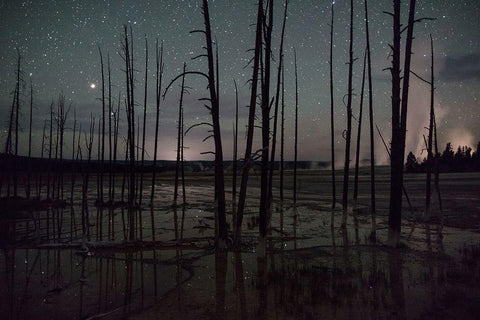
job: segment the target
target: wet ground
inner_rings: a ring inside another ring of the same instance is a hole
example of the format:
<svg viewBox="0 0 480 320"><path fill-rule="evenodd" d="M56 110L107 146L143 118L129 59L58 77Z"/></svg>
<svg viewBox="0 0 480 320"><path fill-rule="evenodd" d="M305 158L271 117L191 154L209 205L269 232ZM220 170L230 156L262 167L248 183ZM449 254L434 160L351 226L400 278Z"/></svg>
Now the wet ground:
<svg viewBox="0 0 480 320"><path fill-rule="evenodd" d="M341 211L334 211L334 229L330 228L331 216L329 172L302 172L299 178L300 196L296 207L290 202L291 192L287 191L283 205L275 201L266 259L259 259L255 251L257 237L258 179L252 177L243 229L244 233L242 250L216 253L213 248L213 198L212 177L208 175L187 176L187 206L175 208L171 206L173 190L170 177L163 176L159 182L153 208L149 207L148 187L145 192L145 204L136 215L136 241L125 242L128 231L128 209L100 209L91 204L88 208L88 223L83 225L80 192L75 192L74 205L56 209L23 212L18 220L4 213L1 224L4 247L0 256L0 311L5 319L264 319L477 319L480 311L480 175L468 173L441 175L442 219L424 217L424 175L406 175L406 187L412 206L405 202L401 249L392 249L383 245L386 241L386 216L388 204L388 175L380 170L377 188L378 227L376 244L369 240L371 226L368 176L360 177L360 196L357 204L358 230L354 229L353 212L349 215L347 235L340 230ZM438 199L434 192L432 217L440 213ZM95 197L95 183L92 183L91 198Z"/></svg>

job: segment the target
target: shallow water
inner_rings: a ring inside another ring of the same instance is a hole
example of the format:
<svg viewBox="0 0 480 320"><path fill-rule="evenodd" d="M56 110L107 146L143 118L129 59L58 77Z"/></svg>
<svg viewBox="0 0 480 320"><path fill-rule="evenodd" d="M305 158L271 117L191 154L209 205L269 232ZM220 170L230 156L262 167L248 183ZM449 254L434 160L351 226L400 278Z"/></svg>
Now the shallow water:
<svg viewBox="0 0 480 320"><path fill-rule="evenodd" d="M188 206L172 207L172 185L166 180L159 182L153 208L148 207L150 187L145 189L143 210L132 212L135 220L134 236L144 242L126 245L129 233L127 209L99 209L89 203L88 210L82 210L79 191L75 192L74 205L63 208L25 213L22 219L1 220L2 240L5 245L0 256L0 310L6 319L83 319L87 318L176 319L397 319L475 319L480 312L480 236L472 218L478 211L445 191L444 224L422 222L412 216L403 221L402 240L404 248L393 250L382 245L386 240L386 217L382 215L386 190L379 189L378 243L369 242L370 220L368 209L368 194L363 193L359 203L358 230L353 228L353 215L349 216L347 233L342 232L339 225L341 212L335 210L335 227L330 229L331 210L329 202L319 200L328 197L328 183L317 185L314 176L302 176L299 204L295 207L288 201L274 204L271 230L267 242L267 258L259 259L256 254L258 193L254 178L250 189L243 229L244 246L237 252L214 253L213 189L208 182L211 177L198 177L190 180L186 190ZM462 195L478 201L478 178L452 176L444 185L462 185L461 181L474 181ZM447 222L460 220L458 209L466 206L470 228L457 228ZM407 181L408 190L421 190L422 181L416 177ZM422 206L421 194L413 191L411 198L416 211ZM363 190L368 190L368 179L362 179ZM95 198L95 188L91 189L90 199Z"/></svg>

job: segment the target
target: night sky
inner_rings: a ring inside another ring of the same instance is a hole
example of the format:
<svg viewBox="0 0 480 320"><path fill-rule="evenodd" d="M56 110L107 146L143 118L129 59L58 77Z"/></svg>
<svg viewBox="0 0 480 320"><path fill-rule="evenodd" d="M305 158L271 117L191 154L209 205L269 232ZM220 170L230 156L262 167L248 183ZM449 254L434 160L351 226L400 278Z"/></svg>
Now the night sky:
<svg viewBox="0 0 480 320"><path fill-rule="evenodd" d="M35 0L31 1L0 0L0 125L6 130L15 81L16 47L23 55L22 68L25 87L23 94L22 129L20 152L25 153L28 120L29 84L31 78L34 88L34 155L39 155L43 122L48 116L50 103L63 91L69 104L76 109L78 120L86 130L91 112L98 118L101 112L100 65L98 46L111 56L113 84L112 94L116 102L119 92L124 93L123 63L119 54L123 24L129 23L133 28L135 51L137 115L141 111L143 103L145 52L144 37L149 41L149 72L147 140L148 154L152 158L155 111L155 38L164 41L165 61L164 86L180 72L185 61L189 70L206 70L206 60L190 60L202 52L205 38L200 34L189 34L190 30L202 28L201 1L152 0L126 1ZM449 141L455 146L467 144L474 147L480 139L480 4L478 0L457 1L421 0L417 3L417 17L434 17L438 20L416 24L414 46L413 71L426 78L430 78L430 32L435 40L436 76L436 107L440 149ZM329 94L329 29L331 1L290 0L285 45L287 159L293 159L294 82L293 47L297 50L299 72L299 160L329 160L330 147L329 136L330 99ZM232 159L232 127L235 105L234 78L239 85L240 107L240 154L243 154L246 119L248 112L250 67L244 68L253 53L247 51L253 48L256 16L256 2L252 0L218 0L209 2L212 26L220 57L220 105L225 159ZM375 120L387 139L390 135L391 95L390 73L382 70L390 66L388 42L392 39L391 18L382 11L391 11L392 1L369 0L372 52ZM341 163L344 143L341 134L346 125L346 109L341 101L347 90L349 1L337 0L335 4L334 75L335 90L337 158ZM412 77L411 84L407 140L407 151L412 150L419 156L428 122L429 86ZM159 159L174 159L176 146L176 124L179 88L175 85L161 105ZM363 1L355 1L354 55L358 58L354 65L354 115L358 114L363 54L365 46ZM207 95L205 79L190 76L185 83L192 88L185 102L185 126L210 119L208 112L197 99ZM213 150L212 142L200 142L208 134L204 128L197 128L185 137L186 160L211 159L211 155L199 155L203 151ZM274 46L275 71L278 60L278 47L284 1L275 1ZM386 163L387 157L381 140L376 136L377 162ZM363 158L368 158L368 121L364 121ZM70 154L71 129L66 134L66 155ZM73 115L71 110L67 127L72 128ZM3 129L0 138L2 149L6 135ZM408 8L404 3L404 25ZM354 122L353 138L357 130Z"/></svg>

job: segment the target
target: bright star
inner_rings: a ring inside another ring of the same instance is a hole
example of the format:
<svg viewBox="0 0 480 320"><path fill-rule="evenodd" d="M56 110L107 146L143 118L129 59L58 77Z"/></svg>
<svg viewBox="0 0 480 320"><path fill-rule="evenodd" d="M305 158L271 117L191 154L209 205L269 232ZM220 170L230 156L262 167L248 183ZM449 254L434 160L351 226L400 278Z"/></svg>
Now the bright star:
<svg viewBox="0 0 480 320"><path fill-rule="evenodd" d="M95 83L91 83L90 86L91 89L95 89L96 88L96 84Z"/></svg>

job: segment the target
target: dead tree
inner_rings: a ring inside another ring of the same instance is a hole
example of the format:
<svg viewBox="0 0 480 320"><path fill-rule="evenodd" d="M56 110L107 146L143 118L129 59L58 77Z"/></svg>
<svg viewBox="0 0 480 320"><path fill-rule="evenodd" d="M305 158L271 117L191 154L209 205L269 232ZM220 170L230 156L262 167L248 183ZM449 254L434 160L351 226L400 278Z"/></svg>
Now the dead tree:
<svg viewBox="0 0 480 320"><path fill-rule="evenodd" d="M298 148L298 85L297 64L296 51L294 48L294 54L295 76L295 124L294 147L294 175L293 180L293 201L295 207L297 200L297 170Z"/></svg>
<svg viewBox="0 0 480 320"><path fill-rule="evenodd" d="M103 206L103 176L105 156L105 83L104 70L103 57L100 46L98 48L100 57L101 71L102 93L101 101L102 103L102 107L101 130L101 146L100 144L101 152L101 167L99 179L99 198L96 200Z"/></svg>
<svg viewBox="0 0 480 320"><path fill-rule="evenodd" d="M426 186L425 209L425 214L428 219L430 216L431 194L431 178L433 162L434 157L433 152L433 142L434 120L434 70L433 39L430 33L431 47L431 75L430 84L431 88L430 93L430 114L428 132L427 158L426 169Z"/></svg>
<svg viewBox="0 0 480 320"><path fill-rule="evenodd" d="M262 78L261 111L262 144L261 157L261 173L259 227L259 245L258 252L259 256L265 256L265 240L267 228L267 219L270 206L270 188L268 179L269 177L269 154L270 132L270 111L271 107L270 96L270 91L272 44L273 16L273 0L267 2L268 15L266 12L265 17L264 26L265 30L264 37L265 49Z"/></svg>
<svg viewBox="0 0 480 320"><path fill-rule="evenodd" d="M442 201L440 187L439 183L440 183L439 161L440 154L439 153L438 147L437 132L435 113L434 114L434 122L433 120L434 128L434 144L435 148L434 169L434 185L437 193L439 204L439 206L440 220L444 219L442 217ZM433 79L432 77L432 83L434 83Z"/></svg>
<svg viewBox="0 0 480 320"><path fill-rule="evenodd" d="M393 0L394 8L392 15L393 19L393 34L392 57L392 66L390 70L392 77L392 129L391 152L391 177L389 219L389 240L392 246L398 246L401 229L401 214L402 196L401 191L403 175L403 158L400 157L401 149L401 139L400 98L401 93L400 84L401 79L400 74L401 30L401 23L400 19L401 7L401 0Z"/></svg>
<svg viewBox="0 0 480 320"><path fill-rule="evenodd" d="M352 125L352 102L353 90L352 86L353 64L354 61L353 56L353 15L354 13L353 0L350 0L350 31L349 52L348 73L347 106L346 104L347 112L347 128L344 133L345 137L345 155L344 168L343 187L342 210L342 220L341 226L344 232L346 228L348 209L348 194L349 180L350 158L351 133Z"/></svg>
<svg viewBox="0 0 480 320"><path fill-rule="evenodd" d="M368 90L369 112L370 153L370 207L372 219L372 228L370 237L373 239L376 239L376 210L375 187L375 155L374 148L375 150L374 132L373 109L373 90L372 83L371 60L370 40L369 31L368 4L368 0L364 0L365 12L365 24L366 42L368 73L368 82L369 86Z"/></svg>
<svg viewBox="0 0 480 320"><path fill-rule="evenodd" d="M129 180L128 201L129 207L133 207L135 204L136 194L135 189L136 185L135 150L135 117L134 86L133 49L133 40L131 34L129 38L127 27L125 24L124 29L124 37L122 47L124 56L123 57L125 64L126 86L127 93L126 112L128 127L127 141L129 156ZM133 233L134 217L131 209L129 211L129 224L132 229L130 229L130 240L133 240L134 235Z"/></svg>
<svg viewBox="0 0 480 320"><path fill-rule="evenodd" d="M353 198L354 202L354 207L356 207L358 195L358 188L359 170L360 150L361 138L362 120L363 112L364 90L365 81L366 59L366 50L365 52L363 66L362 79L360 99L360 103L358 119L358 125L356 151L355 161L354 182Z"/></svg>
<svg viewBox="0 0 480 320"><path fill-rule="evenodd" d="M65 126L70 108L65 111L65 97L62 92L59 97L58 106L57 124L59 133L58 136L59 160L59 164L57 170L59 173L58 185L57 198L63 200L64 193L63 164L63 150L64 140Z"/></svg>
<svg viewBox="0 0 480 320"><path fill-rule="evenodd" d="M285 137L284 139L285 134L284 130L285 114L284 115L285 109L285 105L284 101L285 101L284 97L285 93L284 84L284 65L282 65L281 72L281 93L282 91L281 100L282 98L281 107L281 138L280 145L281 143L280 150L280 199L283 204L284 194L283 190L284 186L284 143Z"/></svg>
<svg viewBox="0 0 480 320"><path fill-rule="evenodd" d="M334 25L334 6L336 2L332 1L331 8L330 36L330 56L329 60L330 90L330 118L331 140L331 172L332 194L332 209L335 209L336 205L336 189L335 166L335 146L334 107L333 70L333 39L334 31L333 33ZM331 222L331 226L333 227L334 221L333 222L334 214L332 210Z"/></svg>
<svg viewBox="0 0 480 320"><path fill-rule="evenodd" d="M50 196L50 184L52 165L51 163L52 159L52 152L53 132L53 105L54 107L53 100L50 106L50 113L49 134L49 145L48 160L47 181L47 199L51 199Z"/></svg>
<svg viewBox="0 0 480 320"><path fill-rule="evenodd" d="M392 57L392 65L391 69L392 77L392 130L391 153L391 179L390 196L388 245L398 247L401 231L402 194L403 178L403 164L405 153L406 130L408 99L413 36L414 24L422 20L415 20L415 10L416 0L410 0L409 6L408 25L402 31L400 18L401 14L401 0L393 0L394 8L393 13L389 13L393 18L393 34ZM402 80L400 72L401 34L405 29L407 32L404 55L403 78ZM403 79L402 88L400 90L400 85Z"/></svg>
<svg viewBox="0 0 480 320"><path fill-rule="evenodd" d="M237 219L235 227L235 232L234 241L235 245L239 245L241 241L241 234L244 209L245 209L246 193L249 171L253 163L252 150L254 127L256 105L259 74L260 56L262 48L263 11L263 0L259 0L258 5L256 29L256 36L253 63L253 72L251 84L251 92L249 108L249 112L247 132L247 136L245 152L239 196L237 215Z"/></svg>
<svg viewBox="0 0 480 320"><path fill-rule="evenodd" d="M113 165L112 152L113 148L112 141L112 116L113 112L112 105L112 96L111 73L111 69L110 56L107 52L107 57L108 89L108 122L109 156L109 178L108 199L108 203L111 205L113 201L112 192L112 188L114 188L113 181L113 175L114 177L113 169Z"/></svg>
<svg viewBox="0 0 480 320"><path fill-rule="evenodd" d="M33 100L33 85L31 79L30 80L30 100L29 121L29 128L28 149L28 174L27 178L26 195L28 199L30 198L31 184L31 159L32 137L32 132Z"/></svg>
<svg viewBox="0 0 480 320"><path fill-rule="evenodd" d="M115 112L113 112L114 127L113 142L113 164L117 164L118 139L119 129L120 113L121 101L120 92L119 95L117 103L117 108ZM112 202L115 202L115 180L116 174L112 174L112 185L111 196Z"/></svg>
<svg viewBox="0 0 480 320"><path fill-rule="evenodd" d="M147 104L148 78L148 41L145 35L145 77L144 100L143 120L142 135L141 159L140 189L139 187L139 205L141 206L142 202L143 194L144 174L145 156L145 146L146 126Z"/></svg>
<svg viewBox="0 0 480 320"><path fill-rule="evenodd" d="M156 174L156 167L158 151L158 140L160 108L162 79L164 67L163 58L163 40L159 51L158 40L157 38L156 47L156 108L155 134L155 136L153 161L152 166L152 174L151 197L151 201L150 203L153 208L153 203L155 190ZM153 214L152 216L152 226L153 224Z"/></svg>
<svg viewBox="0 0 480 320"><path fill-rule="evenodd" d="M225 202L224 174L223 157L219 111L218 90L218 83L219 79L216 79L215 75L212 33L211 31L210 18L207 0L203 0L202 10L205 28L204 30L195 30L190 33L201 33L205 35L206 45L206 53L193 58L194 59L203 57L207 57L208 67L208 73L197 71L186 71L184 75L193 74L203 76L208 82L208 89L211 97L200 99L209 101L211 105L204 105L209 110L212 117L212 123L207 124L212 128L213 134L205 139L212 137L214 140L215 151L207 153L213 153L215 158L215 204L218 220L218 236L217 247L222 248L226 247L227 233L226 221ZM165 90L164 97L172 84L184 74L182 73L172 80Z"/></svg>
<svg viewBox="0 0 480 320"><path fill-rule="evenodd" d="M275 161L277 130L278 116L280 95L281 79L281 75L283 64L284 55L283 52L284 39L287 16L288 4L288 0L285 0L283 21L280 41L279 56L279 61L277 71L276 93L275 96L275 106L273 118L273 131L272 140L270 161L269 182L269 197L270 207L268 213L268 222L269 224L272 213L272 209L271 209L273 197L273 176Z"/></svg>
<svg viewBox="0 0 480 320"><path fill-rule="evenodd" d="M74 191L76 176L77 163L76 158L76 131L77 121L76 114L76 110L74 107L74 119L73 123L72 140L72 164L73 162L71 178L70 195L70 203L73 204L74 200ZM79 134L79 141L80 139L81 138Z"/></svg>
<svg viewBox="0 0 480 320"><path fill-rule="evenodd" d="M234 79L235 93L235 102L236 100L235 109L235 121L233 131L233 155L232 178L232 226L234 226L236 222L236 216L237 182L237 174L238 168L237 164L238 148L238 90L236 81Z"/></svg>
<svg viewBox="0 0 480 320"><path fill-rule="evenodd" d="M178 193L179 177L180 171L181 153L182 143L181 145L183 127L182 118L183 101L185 90L185 81L186 63L184 63L183 68L183 72L180 95L178 111L178 117L177 140L177 144L176 161L175 174L174 191L173 206L177 206Z"/></svg>

